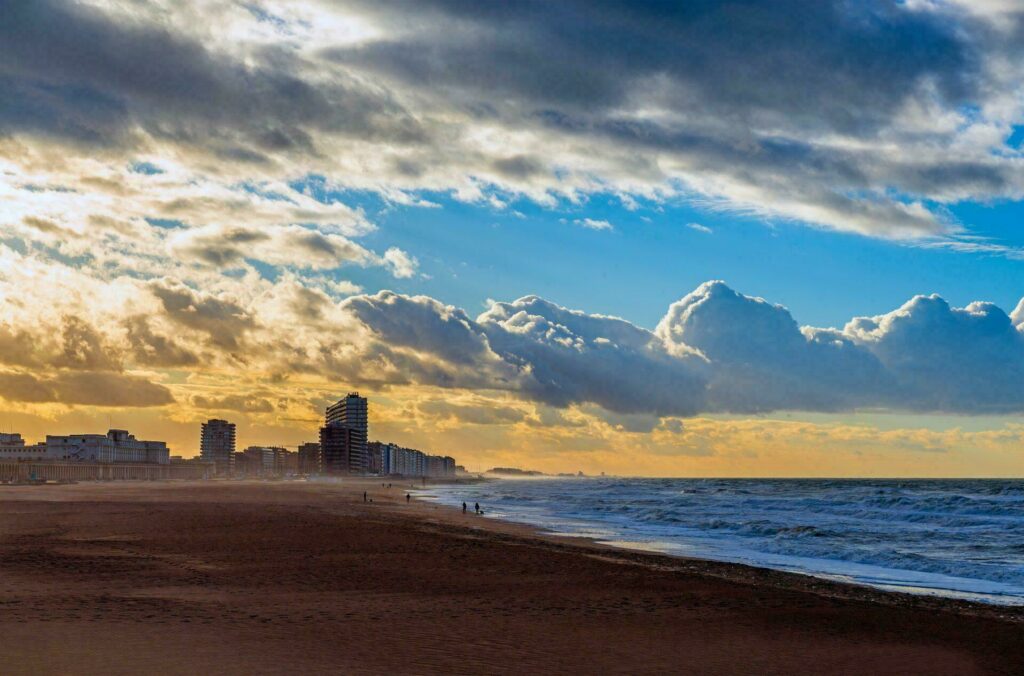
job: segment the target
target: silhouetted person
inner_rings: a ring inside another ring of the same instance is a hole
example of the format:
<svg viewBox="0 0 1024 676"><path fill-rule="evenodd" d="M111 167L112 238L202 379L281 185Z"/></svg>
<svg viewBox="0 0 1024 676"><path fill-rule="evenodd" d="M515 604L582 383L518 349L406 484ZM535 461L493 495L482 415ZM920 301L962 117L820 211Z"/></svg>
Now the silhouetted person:
<svg viewBox="0 0 1024 676"><path fill-rule="evenodd" d="M462 505L462 512L465 514L467 511L467 506L466 502L463 502Z"/></svg>
<svg viewBox="0 0 1024 676"><path fill-rule="evenodd" d="M364 503L367 502L367 492L364 491L363 497Z"/></svg>
<svg viewBox="0 0 1024 676"><path fill-rule="evenodd" d="M478 514L481 512L479 503L475 503L475 512Z"/></svg>
<svg viewBox="0 0 1024 676"><path fill-rule="evenodd" d="M408 492L406 495L407 504L411 500L411 496Z"/></svg>

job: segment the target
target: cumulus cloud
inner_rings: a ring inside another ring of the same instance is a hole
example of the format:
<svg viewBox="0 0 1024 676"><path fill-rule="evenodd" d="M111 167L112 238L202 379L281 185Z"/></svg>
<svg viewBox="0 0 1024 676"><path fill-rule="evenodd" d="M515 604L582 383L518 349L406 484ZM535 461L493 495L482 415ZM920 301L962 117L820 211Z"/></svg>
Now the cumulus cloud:
<svg viewBox="0 0 1024 676"><path fill-rule="evenodd" d="M942 298L934 296L917 296L895 311L881 316L856 318L843 331L876 356L897 383L895 395L906 400L910 409L973 412L1018 412L1024 405L1024 333L1003 310L989 303L974 302L963 308L953 308Z"/></svg>
<svg viewBox="0 0 1024 676"><path fill-rule="evenodd" d="M396 247L392 247L387 250L382 258L385 265L392 273L397 278L409 278L414 276L417 270L418 264L417 259L404 251Z"/></svg>
<svg viewBox="0 0 1024 676"><path fill-rule="evenodd" d="M228 350L236 350L248 331L256 326L250 312L236 299L225 294L217 295L192 289L176 280L165 278L149 282L148 289L160 302L165 316L182 327L200 332L207 336L212 345Z"/></svg>
<svg viewBox="0 0 1024 676"><path fill-rule="evenodd" d="M518 364L531 376L523 385L533 397L550 404L565 406L571 403L592 402L614 411L690 415L703 407L703 361L698 354L681 351L671 356L654 334L620 319L569 310L534 296L528 296L511 303L496 303L477 320L495 351L510 363Z"/></svg>
<svg viewBox="0 0 1024 676"><path fill-rule="evenodd" d="M411 296L388 291L339 297L303 274L283 274L271 281L250 272L241 277L218 274L201 287L173 276L102 280L69 265L42 261L37 253L20 254L0 245L5 272L0 277L0 362L5 367L4 398L27 402L96 403L128 400L116 393L138 392L138 402L169 403L166 387L143 380L142 370L170 370L213 379L207 382L172 381L196 406L271 412L229 388L210 396L208 388L236 375L277 381L291 376L371 388L424 386L497 393L538 403L547 419L555 420L554 409L600 410L622 430L656 429L658 418L682 418L704 413L875 410L1002 414L1024 412L1024 328L1019 307L1010 315L988 302L954 308L937 296L916 297L888 314L855 318L839 328L801 327L785 307L736 292L720 281L707 282L671 305L653 331L619 318L570 309L533 295L509 302L492 301L478 317L428 296ZM470 418L473 412L439 409L424 413ZM85 382L106 383L92 395Z"/></svg>
<svg viewBox="0 0 1024 676"><path fill-rule="evenodd" d="M446 386L512 390L525 397L556 407L591 403L620 416L616 421L627 429L654 428L660 416L691 416L698 412L841 411L876 409L923 412L1002 413L1024 411L1024 332L992 304L975 303L958 310L936 297L917 297L892 313L872 318L855 318L842 329L801 328L784 307L735 292L722 282L708 282L672 305L653 333L617 318L572 311L531 295L510 303L495 302L475 321L461 311L428 298L386 294L348 299L347 305L379 340L479 376L476 383L453 375Z"/></svg>
<svg viewBox="0 0 1024 676"><path fill-rule="evenodd" d="M698 349L711 363L708 393L710 410L745 412L785 409L825 410L846 409L881 403L893 386L888 374L874 355L856 344L849 337L833 331L801 330L786 308L737 293L721 282L708 282L671 306L655 330L671 352Z"/></svg>

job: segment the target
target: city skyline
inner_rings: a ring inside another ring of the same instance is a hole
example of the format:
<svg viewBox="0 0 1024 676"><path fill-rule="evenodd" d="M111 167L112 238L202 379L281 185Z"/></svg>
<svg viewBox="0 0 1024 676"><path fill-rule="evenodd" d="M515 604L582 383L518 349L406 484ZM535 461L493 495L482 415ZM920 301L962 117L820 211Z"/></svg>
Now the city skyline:
<svg viewBox="0 0 1024 676"><path fill-rule="evenodd" d="M913 2L730 4L541 3L379 2L146 2L14 0L0 33L0 280L0 427L36 440L50 433L123 428L197 454L195 427L210 418L238 420L238 448L314 441L322 412L339 391L358 390L375 402L374 437L454 455L471 467L516 466L545 471L667 476L1020 476L1024 434L1024 102L1019 41L1024 19L1003 3Z"/></svg>
<svg viewBox="0 0 1024 676"><path fill-rule="evenodd" d="M319 443L309 442L291 446L294 450L278 445L252 445L236 449L236 423L221 419L210 419L200 425L199 454L190 458L172 454L164 441L138 439L127 430L111 429L105 433L47 435L44 441L29 444L20 433L0 432L0 480L19 482L73 481L79 479L219 479L255 478L372 477L455 478L457 461L451 456L433 454L391 442L368 441L368 400L357 393L350 393L326 409Z"/></svg>

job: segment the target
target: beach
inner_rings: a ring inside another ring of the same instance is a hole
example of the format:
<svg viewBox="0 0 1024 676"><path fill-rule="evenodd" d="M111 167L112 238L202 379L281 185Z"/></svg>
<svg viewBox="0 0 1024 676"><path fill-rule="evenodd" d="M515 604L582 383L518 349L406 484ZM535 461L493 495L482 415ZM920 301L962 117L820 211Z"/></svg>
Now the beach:
<svg viewBox="0 0 1024 676"><path fill-rule="evenodd" d="M618 550L584 540L563 538L404 497L408 484L364 479L339 482L137 482L0 487L0 643L3 674L604 673L1018 674L1024 661L1024 613L1019 609L889 593L802 576L729 564Z"/></svg>

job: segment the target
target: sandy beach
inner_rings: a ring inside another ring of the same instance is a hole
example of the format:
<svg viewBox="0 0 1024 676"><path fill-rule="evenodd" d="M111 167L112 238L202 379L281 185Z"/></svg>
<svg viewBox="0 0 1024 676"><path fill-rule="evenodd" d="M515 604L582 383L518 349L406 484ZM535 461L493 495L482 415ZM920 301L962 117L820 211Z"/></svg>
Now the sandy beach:
<svg viewBox="0 0 1024 676"><path fill-rule="evenodd" d="M0 488L0 643L2 674L607 673L1019 674L1024 660L1024 614L1019 610L892 594L742 566L620 551L583 541L558 538L422 502L406 503L401 484L389 490L373 479L338 483L114 483Z"/></svg>

